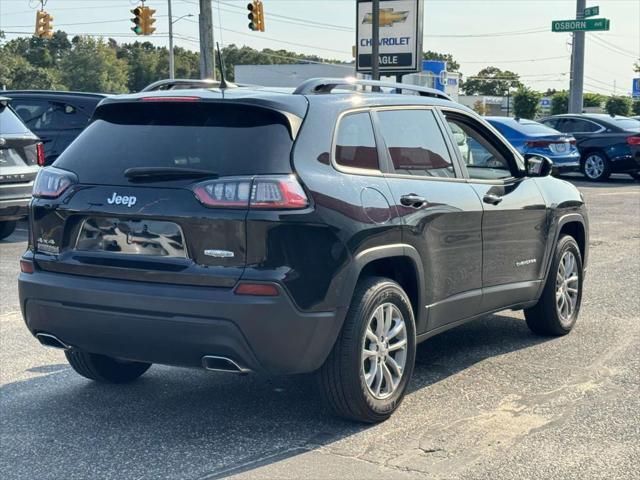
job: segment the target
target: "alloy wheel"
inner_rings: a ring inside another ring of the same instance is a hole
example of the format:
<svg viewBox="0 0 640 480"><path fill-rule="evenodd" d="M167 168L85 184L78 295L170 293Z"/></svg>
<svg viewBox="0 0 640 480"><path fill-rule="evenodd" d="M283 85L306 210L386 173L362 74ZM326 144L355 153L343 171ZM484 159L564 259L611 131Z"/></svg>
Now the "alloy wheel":
<svg viewBox="0 0 640 480"><path fill-rule="evenodd" d="M578 265L574 253L570 251L566 251L559 262L556 280L556 306L560 321L564 327L571 324L573 314L576 308L579 291L579 280Z"/></svg>
<svg viewBox="0 0 640 480"><path fill-rule="evenodd" d="M406 364L408 347L407 338L407 329L404 317L396 305L392 303L384 303L376 308L368 320L362 344L361 374L370 393L377 399L381 400L389 397L395 392L401 382Z"/></svg>
<svg viewBox="0 0 640 480"><path fill-rule="evenodd" d="M598 155L591 155L586 158L585 163L584 169L585 173L589 178L593 179L597 179L601 177L604 173L605 167L604 159Z"/></svg>

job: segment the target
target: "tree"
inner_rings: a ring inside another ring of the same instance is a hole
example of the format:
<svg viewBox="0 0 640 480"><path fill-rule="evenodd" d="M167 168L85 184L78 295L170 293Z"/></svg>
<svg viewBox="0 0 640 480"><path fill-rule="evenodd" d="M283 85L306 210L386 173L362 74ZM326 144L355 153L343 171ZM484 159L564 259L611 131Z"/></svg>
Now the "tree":
<svg viewBox="0 0 640 480"><path fill-rule="evenodd" d="M583 97L583 103L584 107L601 107L605 100L605 98L603 95L595 93L585 93Z"/></svg>
<svg viewBox="0 0 640 480"><path fill-rule="evenodd" d="M567 91L561 91L556 93L552 96L551 103L551 115L555 115L567 113L568 111L569 95Z"/></svg>
<svg viewBox="0 0 640 480"><path fill-rule="evenodd" d="M633 115L640 116L640 99L637 99L633 101L632 108Z"/></svg>
<svg viewBox="0 0 640 480"><path fill-rule="evenodd" d="M613 115L619 115L626 116L630 114L631 108L632 103L630 98L626 97L618 96L612 96L607 99L605 105L605 109L608 114Z"/></svg>
<svg viewBox="0 0 640 480"><path fill-rule="evenodd" d="M447 70L453 72L459 71L460 66L458 62L454 60L453 56L451 54L447 53L444 54L428 50L429 51L423 52L423 60L430 60L447 61Z"/></svg>
<svg viewBox="0 0 640 480"><path fill-rule="evenodd" d="M534 91L526 86L521 86L513 96L514 112L516 117L530 119L534 119L539 108L539 103L542 96L539 92Z"/></svg>
<svg viewBox="0 0 640 480"><path fill-rule="evenodd" d="M31 65L27 60L16 55L5 49L0 49L0 86L9 89L49 89L64 90L65 86L61 84L56 70L48 68L44 68Z"/></svg>
<svg viewBox="0 0 640 480"><path fill-rule="evenodd" d="M483 69L475 76L467 78L461 85L461 87L467 95L505 96L511 88L520 88L522 85L517 74L509 71L503 71L496 67L489 67Z"/></svg>
<svg viewBox="0 0 640 480"><path fill-rule="evenodd" d="M71 90L116 93L128 92L127 84L128 74L128 66L125 60L117 58L115 49L111 47L102 39L97 40L90 37L75 36L72 40L72 47L63 57L60 64L60 75L62 80Z"/></svg>

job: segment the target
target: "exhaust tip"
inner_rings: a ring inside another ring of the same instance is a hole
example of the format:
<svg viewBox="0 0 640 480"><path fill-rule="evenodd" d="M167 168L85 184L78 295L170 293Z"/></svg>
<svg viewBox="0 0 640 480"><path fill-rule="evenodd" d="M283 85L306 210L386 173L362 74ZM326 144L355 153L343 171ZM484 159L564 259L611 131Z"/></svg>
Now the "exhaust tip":
<svg viewBox="0 0 640 480"><path fill-rule="evenodd" d="M51 334L43 333L37 333L35 336L40 342L43 346L65 350L69 350L71 347L63 342L55 336Z"/></svg>
<svg viewBox="0 0 640 480"><path fill-rule="evenodd" d="M202 357L202 364L205 369L211 371L232 372L230 373L247 374L252 370L241 366L233 360L226 357L208 355Z"/></svg>

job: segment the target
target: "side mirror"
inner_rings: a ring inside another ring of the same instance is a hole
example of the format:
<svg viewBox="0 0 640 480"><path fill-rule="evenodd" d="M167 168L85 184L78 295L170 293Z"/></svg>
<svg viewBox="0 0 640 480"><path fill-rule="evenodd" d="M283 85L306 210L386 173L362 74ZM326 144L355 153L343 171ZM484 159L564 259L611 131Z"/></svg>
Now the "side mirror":
<svg viewBox="0 0 640 480"><path fill-rule="evenodd" d="M552 160L547 157L541 155L533 154L528 154L524 156L526 170L528 176L537 177L543 177L547 176L551 174L553 169L553 164Z"/></svg>

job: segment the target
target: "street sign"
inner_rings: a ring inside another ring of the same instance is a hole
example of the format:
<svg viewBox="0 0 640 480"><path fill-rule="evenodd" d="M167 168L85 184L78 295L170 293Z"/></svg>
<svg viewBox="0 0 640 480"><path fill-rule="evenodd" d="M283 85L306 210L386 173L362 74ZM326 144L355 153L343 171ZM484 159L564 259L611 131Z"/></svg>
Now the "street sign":
<svg viewBox="0 0 640 480"><path fill-rule="evenodd" d="M552 21L552 32L562 32L585 31L605 31L610 29L610 19L599 18L597 19L590 19L558 20Z"/></svg>
<svg viewBox="0 0 640 480"><path fill-rule="evenodd" d="M635 78L633 79L632 90L632 96L635 98L640 98L640 76L639 78Z"/></svg>
<svg viewBox="0 0 640 480"><path fill-rule="evenodd" d="M423 0L380 0L379 59L379 70L382 75L413 73L420 71L422 55L423 7ZM356 72L371 73L372 55L372 0L358 0L356 16Z"/></svg>
<svg viewBox="0 0 640 480"><path fill-rule="evenodd" d="M584 16L585 18L597 16L599 15L599 6L593 6L595 7L591 7L585 8L584 12Z"/></svg>

